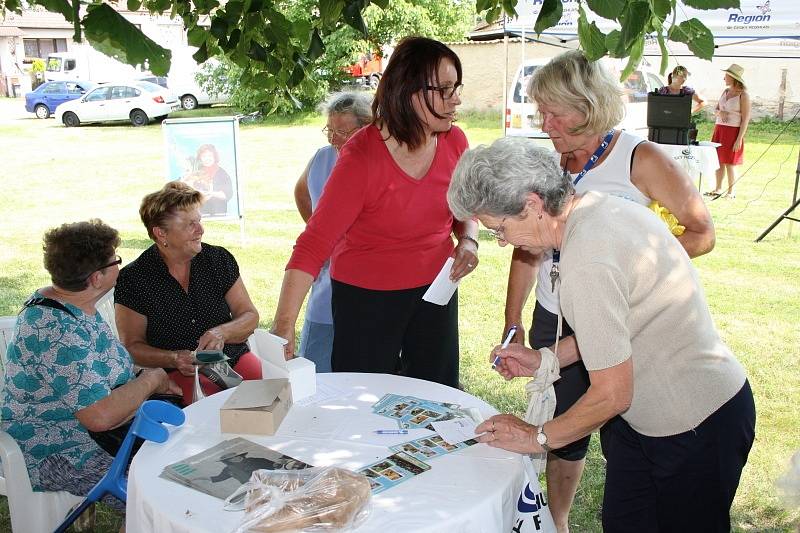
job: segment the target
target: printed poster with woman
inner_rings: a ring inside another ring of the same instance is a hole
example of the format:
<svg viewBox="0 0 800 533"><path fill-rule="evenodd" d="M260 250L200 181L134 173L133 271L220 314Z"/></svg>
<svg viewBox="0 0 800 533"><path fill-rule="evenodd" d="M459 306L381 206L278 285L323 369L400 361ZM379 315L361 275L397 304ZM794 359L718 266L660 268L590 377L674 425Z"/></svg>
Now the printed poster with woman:
<svg viewBox="0 0 800 533"><path fill-rule="evenodd" d="M243 217L240 183L238 149L238 121L233 117L211 117L194 119L169 119L162 122L166 151L166 175L168 181L181 180L204 194L204 201L200 209L203 218L215 218L226 219Z"/></svg>

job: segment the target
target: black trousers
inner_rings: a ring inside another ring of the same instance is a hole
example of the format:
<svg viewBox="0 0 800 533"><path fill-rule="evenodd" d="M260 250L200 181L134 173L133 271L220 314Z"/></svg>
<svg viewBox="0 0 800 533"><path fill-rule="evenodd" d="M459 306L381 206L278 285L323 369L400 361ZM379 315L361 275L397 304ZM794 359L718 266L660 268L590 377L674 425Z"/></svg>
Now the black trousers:
<svg viewBox="0 0 800 533"><path fill-rule="evenodd" d="M331 363L334 372L359 372L400 374L457 387L459 374L458 308L457 291L446 306L440 306L421 300L428 286L401 290L380 291L361 288L332 279L332 306L334 329L334 337Z"/></svg>
<svg viewBox="0 0 800 533"><path fill-rule="evenodd" d="M754 437L756 413L750 384L746 381L741 390L730 400L693 430L667 437L648 437L637 432L620 417L613 418L601 428L602 449L607 461L607 469L602 514L603 531L607 533L635 532L718 533L730 532L730 510Z"/></svg>
<svg viewBox="0 0 800 533"><path fill-rule="evenodd" d="M579 398L585 394L590 384L589 374L581 360L560 369L560 378L553 383L556 400L556 406L554 417L560 416L575 404ZM529 341L532 348L549 347L555 343L557 332L557 315L548 311L537 302L534 309L532 326L530 330ZM568 461L578 461L586 457L591 437L591 434L550 452L555 456ZM573 335L573 331L570 326L562 317L562 338Z"/></svg>

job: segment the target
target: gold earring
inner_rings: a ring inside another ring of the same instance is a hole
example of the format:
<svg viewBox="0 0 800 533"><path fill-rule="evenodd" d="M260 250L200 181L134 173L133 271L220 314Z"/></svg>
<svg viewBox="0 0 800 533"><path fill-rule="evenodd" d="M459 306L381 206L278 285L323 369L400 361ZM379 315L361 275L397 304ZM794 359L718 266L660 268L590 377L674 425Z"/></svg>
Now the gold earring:
<svg viewBox="0 0 800 533"><path fill-rule="evenodd" d="M168 245L167 241L163 241L163 245L165 248L169 246Z"/></svg>

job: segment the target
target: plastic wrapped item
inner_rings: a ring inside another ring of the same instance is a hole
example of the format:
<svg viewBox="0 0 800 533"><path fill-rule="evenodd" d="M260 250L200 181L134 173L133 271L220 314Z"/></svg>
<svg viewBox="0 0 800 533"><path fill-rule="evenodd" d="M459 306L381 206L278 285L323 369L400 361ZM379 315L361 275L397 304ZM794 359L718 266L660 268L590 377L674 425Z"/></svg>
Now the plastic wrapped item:
<svg viewBox="0 0 800 533"><path fill-rule="evenodd" d="M255 470L248 481L226 500L226 510L245 510L245 515L235 533L255 532L264 533L293 532L319 532L344 531L358 527L369 515L371 497L370 484L367 476L336 467L323 467L292 471Z"/></svg>

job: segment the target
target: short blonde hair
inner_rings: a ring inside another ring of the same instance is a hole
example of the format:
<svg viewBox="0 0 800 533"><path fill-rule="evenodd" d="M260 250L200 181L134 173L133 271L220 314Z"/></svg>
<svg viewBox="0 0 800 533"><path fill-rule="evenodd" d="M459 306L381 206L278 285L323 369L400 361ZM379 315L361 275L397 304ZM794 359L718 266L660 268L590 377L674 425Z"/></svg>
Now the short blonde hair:
<svg viewBox="0 0 800 533"><path fill-rule="evenodd" d="M159 191L146 195L143 199L139 211L140 217L151 239L156 240L153 231L153 227L164 227L168 219L176 215L177 211L198 206L202 203L203 197L201 193L188 185L179 181L170 181Z"/></svg>
<svg viewBox="0 0 800 533"><path fill-rule="evenodd" d="M575 50L561 54L535 71L528 88L528 95L538 103L548 105L556 105L577 110L584 118L582 122L570 130L570 134L601 134L611 129L620 123L624 117L625 110L619 85L610 73L598 62L589 62L581 51Z"/></svg>

